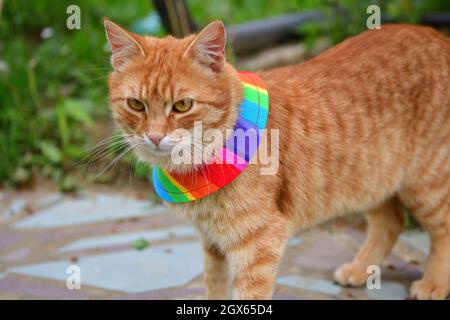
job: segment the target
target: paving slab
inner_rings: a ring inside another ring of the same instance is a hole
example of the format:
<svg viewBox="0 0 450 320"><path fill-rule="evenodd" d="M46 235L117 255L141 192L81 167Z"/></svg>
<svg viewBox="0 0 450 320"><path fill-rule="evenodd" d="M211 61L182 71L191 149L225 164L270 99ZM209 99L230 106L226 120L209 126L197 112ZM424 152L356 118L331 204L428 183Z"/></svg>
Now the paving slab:
<svg viewBox="0 0 450 320"><path fill-rule="evenodd" d="M379 289L373 288L375 289L370 289L366 288L365 290L369 298L369 299L382 300L404 300L408 295L408 291L405 286L400 283L396 282L391 282L383 281L381 284L381 288Z"/></svg>
<svg viewBox="0 0 450 320"><path fill-rule="evenodd" d="M90 294L81 290L70 290L66 288L65 283L50 283L34 281L29 281L29 279L18 279L13 276L9 275L3 277L3 279L0 278L0 297L7 294L9 297L13 298L40 299L49 299L68 300L72 299L81 300L90 299Z"/></svg>
<svg viewBox="0 0 450 320"><path fill-rule="evenodd" d="M338 267L343 263L351 261L355 253L352 248L348 248L345 244L340 241L337 241L337 237L327 233L322 233L322 235L306 247L298 257L295 262L300 267L314 269L320 269L325 271L332 270Z"/></svg>
<svg viewBox="0 0 450 320"><path fill-rule="evenodd" d="M0 220L5 221L9 220L10 219L16 215L20 213L26 208L27 202L24 198L18 198L13 200L6 210L4 210L0 216Z"/></svg>
<svg viewBox="0 0 450 320"><path fill-rule="evenodd" d="M76 225L123 219L134 217L142 217L150 215L155 215L167 211L166 206L158 206L150 207L149 201L129 199L125 197L114 195L101 194L94 197L79 198L71 200L67 199L63 202L34 213L33 216L24 219L13 225L17 228L42 228L59 227Z"/></svg>
<svg viewBox="0 0 450 320"><path fill-rule="evenodd" d="M78 240L65 246L58 250L58 251L62 253L74 251L98 248L103 248L123 244L131 244L138 239L144 239L148 241L155 241L168 240L177 237L199 237L196 231L193 227L187 226L179 226L151 231L143 231L99 237L86 238Z"/></svg>
<svg viewBox="0 0 450 320"><path fill-rule="evenodd" d="M288 243L287 241L288 246L297 246L301 244L302 243L302 239L299 237L292 237L292 238L288 240Z"/></svg>
<svg viewBox="0 0 450 320"><path fill-rule="evenodd" d="M403 233L400 237L400 241L401 240L407 243L416 249L426 254L428 254L430 250L430 239L427 233L423 232L413 231L409 231L411 232L407 232Z"/></svg>
<svg viewBox="0 0 450 320"><path fill-rule="evenodd" d="M42 209L55 204L64 200L65 199L67 199L67 197L60 193L52 193L52 194L44 196L44 197L38 199L35 204L35 209Z"/></svg>
<svg viewBox="0 0 450 320"><path fill-rule="evenodd" d="M291 286L302 289L314 291L331 295L338 295L342 291L342 287L335 284L330 281L303 276L285 276L277 279L277 283L283 285Z"/></svg>
<svg viewBox="0 0 450 320"><path fill-rule="evenodd" d="M133 293L125 295L121 295L113 299L118 300L136 300L134 299L143 300L152 300L175 299L189 299L189 297L196 296L197 300L204 296L205 289L202 287L180 287L178 288L173 288L156 290L148 292L140 293Z"/></svg>
<svg viewBox="0 0 450 320"><path fill-rule="evenodd" d="M201 274L203 269L201 244L197 243L162 246L139 251L134 250L89 256L81 259L76 264L81 270L81 283L88 285L106 289L131 293L142 292L184 285ZM16 273L31 276L66 281L68 277L68 267L74 264L69 261L52 261L31 265L12 268L7 271L11 273Z"/></svg>

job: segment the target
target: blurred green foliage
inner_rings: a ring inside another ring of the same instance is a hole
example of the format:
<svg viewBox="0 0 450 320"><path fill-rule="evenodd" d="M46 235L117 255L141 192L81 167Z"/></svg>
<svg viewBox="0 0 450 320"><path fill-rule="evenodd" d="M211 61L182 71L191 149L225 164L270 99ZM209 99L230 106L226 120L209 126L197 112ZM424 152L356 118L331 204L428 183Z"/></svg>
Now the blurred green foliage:
<svg viewBox="0 0 450 320"><path fill-rule="evenodd" d="M204 25L210 21L218 19L224 21L225 24L235 24L248 22L252 20L267 18L280 15L292 13L305 10L320 10L324 8L327 1L319 0L284 0L280 1L272 0L214 0L207 1L201 0L187 0L189 6L195 19L200 25Z"/></svg>
<svg viewBox="0 0 450 320"><path fill-rule="evenodd" d="M52 178L66 191L73 189L73 178L65 174L75 167L75 163L85 157L88 146L94 144L93 138L100 122L108 119L106 78L109 71L109 55L102 22L103 17L108 17L127 26L134 21L147 15L151 8L149 1L125 2L119 0L77 1L68 0L60 1L47 1L7 0L4 4L0 25L0 40L1 44L0 59L4 65L0 75L0 183L5 182L17 185L27 184L30 180L33 172L37 171ZM66 8L72 4L77 4L81 9L81 30L67 30L66 25ZM40 35L49 26L53 35L46 39Z"/></svg>
<svg viewBox="0 0 450 320"><path fill-rule="evenodd" d="M366 12L367 7L371 5L379 5L382 15L387 15L397 22L418 23L421 17L432 12L450 12L450 0L444 0L285 0L281 1L269 0L212 0L208 1L198 0L187 0L193 12L196 20L202 25L214 19L221 19L227 24L243 23L253 20L302 11L309 10L319 11L323 13L324 21L307 23L298 30L309 40L315 39L319 36L329 36L334 42L338 42L349 36L354 35L366 30L366 20L368 16Z"/></svg>
<svg viewBox="0 0 450 320"><path fill-rule="evenodd" d="M442 12L450 12L450 1L446 0L341 0L333 0L321 1L317 0L311 2L322 3L318 6L324 17L324 21L318 22L309 22L300 27L299 30L305 37L305 42L310 45L319 37L324 36L328 37L335 43L339 42L346 38L367 30L366 22L369 15L366 11L370 5L378 5L380 9L383 21L388 18L389 22L418 24L421 18L431 13Z"/></svg>
<svg viewBox="0 0 450 320"><path fill-rule="evenodd" d="M69 191L76 189L76 184L70 174L76 168L75 164L86 156L86 150L95 143L103 124L109 121L106 80L109 69L109 54L102 22L103 17L107 17L127 27L147 16L152 9L151 1L145 0L129 2L120 0L70 0L48 1L6 0L3 5L0 27L0 184L25 185L30 182L35 173L43 174L58 182L62 190ZM424 13L436 11L450 11L448 0L394 0L390 1L358 0L327 1L323 0L210 0L187 0L197 24L202 25L214 19L220 19L229 25L304 10L321 10L326 18L323 23L308 23L301 29L308 44L320 36L330 36L335 42L365 29L366 9L369 4L379 4L383 12L401 21L416 22ZM74 3L81 8L81 30L67 30L66 25L66 8ZM149 173L146 166L133 163L128 155L124 160L132 165L134 175L143 177ZM112 143L110 150L117 152L122 151Z"/></svg>

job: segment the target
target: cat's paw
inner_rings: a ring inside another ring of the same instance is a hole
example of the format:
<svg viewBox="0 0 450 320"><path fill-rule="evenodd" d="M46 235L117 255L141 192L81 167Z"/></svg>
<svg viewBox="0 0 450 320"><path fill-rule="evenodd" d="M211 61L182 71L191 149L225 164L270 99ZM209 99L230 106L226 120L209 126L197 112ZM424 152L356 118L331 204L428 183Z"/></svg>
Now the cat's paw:
<svg viewBox="0 0 450 320"><path fill-rule="evenodd" d="M442 300L446 298L449 292L447 287L436 284L428 280L423 279L415 281L411 287L410 291L411 297L420 300Z"/></svg>
<svg viewBox="0 0 450 320"><path fill-rule="evenodd" d="M334 274L334 278L336 282L343 286L361 286L365 284L369 275L366 269L362 265L351 262L342 265L338 268L336 270Z"/></svg>

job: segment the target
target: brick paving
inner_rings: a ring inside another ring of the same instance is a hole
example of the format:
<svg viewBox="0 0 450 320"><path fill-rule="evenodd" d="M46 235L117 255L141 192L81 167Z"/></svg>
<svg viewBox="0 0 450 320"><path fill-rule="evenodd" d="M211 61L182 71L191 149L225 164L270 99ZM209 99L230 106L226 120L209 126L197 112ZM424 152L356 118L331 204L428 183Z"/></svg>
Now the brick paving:
<svg viewBox="0 0 450 320"><path fill-rule="evenodd" d="M112 192L86 196L67 196L56 193L0 191L0 299L202 299L204 292L202 277L202 254L199 239L192 227L170 213L166 207L153 204L149 200L136 199ZM421 277L421 271L429 246L427 234L419 232L405 232L391 254L381 267L381 289L353 288L343 288L333 283L332 277L334 269L341 264L350 260L364 239L364 233L357 227L339 223L315 228L297 235L290 240L280 266L274 298L279 299L405 299L411 282ZM79 266L81 273L81 289L70 290L66 287L67 269L71 265ZM149 245L140 250L135 247L136 239Z"/></svg>

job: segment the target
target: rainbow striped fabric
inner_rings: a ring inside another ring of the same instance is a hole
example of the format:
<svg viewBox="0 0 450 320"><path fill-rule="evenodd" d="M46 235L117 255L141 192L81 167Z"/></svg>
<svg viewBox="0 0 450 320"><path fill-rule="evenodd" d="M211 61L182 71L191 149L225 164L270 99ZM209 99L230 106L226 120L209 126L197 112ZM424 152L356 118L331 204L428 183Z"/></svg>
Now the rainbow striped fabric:
<svg viewBox="0 0 450 320"><path fill-rule="evenodd" d="M181 174L174 172L170 172L160 167L154 166L152 175L153 185L156 192L163 200L174 203L183 203L193 201L204 197L222 188L234 180L244 169L257 150L267 122L269 107L268 93L264 84L258 75L250 72L242 71L238 73L243 85L243 98L240 108L240 113L234 129L234 134L229 137L220 152L210 164L205 164L201 169L189 174Z"/></svg>

